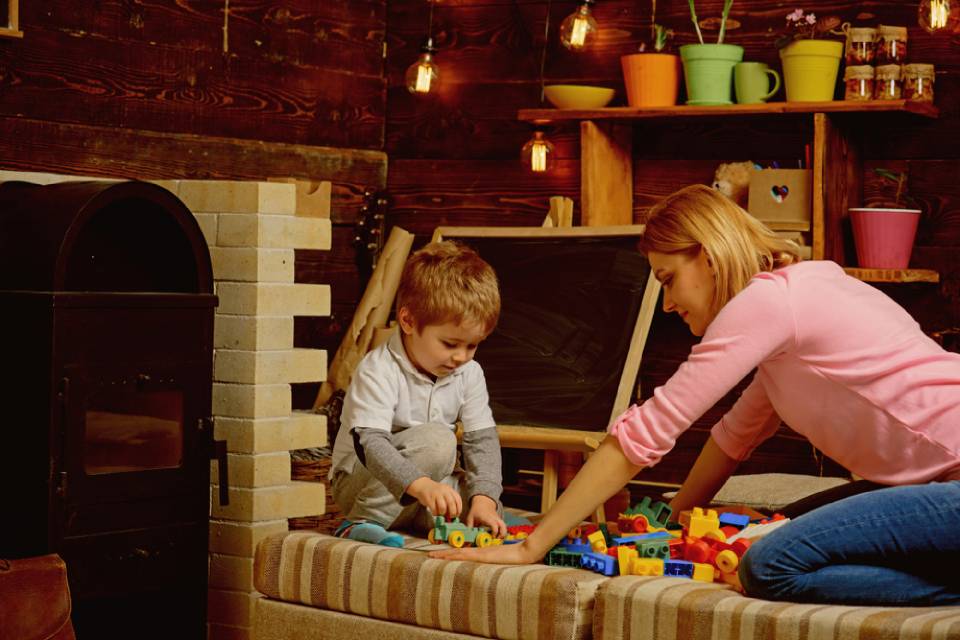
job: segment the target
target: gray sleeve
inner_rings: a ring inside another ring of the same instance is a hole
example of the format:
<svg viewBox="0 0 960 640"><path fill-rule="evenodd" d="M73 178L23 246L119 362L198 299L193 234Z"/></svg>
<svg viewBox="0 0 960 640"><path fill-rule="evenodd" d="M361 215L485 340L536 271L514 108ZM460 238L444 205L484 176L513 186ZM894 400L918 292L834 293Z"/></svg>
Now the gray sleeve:
<svg viewBox="0 0 960 640"><path fill-rule="evenodd" d="M462 449L465 472L465 493L469 500L474 496L480 494L488 496L498 503L502 492L502 462L499 438L495 426L463 433Z"/></svg>
<svg viewBox="0 0 960 640"><path fill-rule="evenodd" d="M352 432L357 455L361 462L376 479L380 481L399 502L404 505L412 503L415 499L405 493L405 489L415 480L426 475L407 459L403 457L392 443L391 433L381 429L373 428L354 428Z"/></svg>

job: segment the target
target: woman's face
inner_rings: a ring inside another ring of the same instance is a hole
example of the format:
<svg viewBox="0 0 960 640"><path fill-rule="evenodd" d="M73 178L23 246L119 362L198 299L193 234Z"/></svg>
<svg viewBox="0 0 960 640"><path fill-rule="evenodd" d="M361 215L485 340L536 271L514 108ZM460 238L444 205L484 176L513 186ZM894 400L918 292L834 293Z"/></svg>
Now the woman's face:
<svg viewBox="0 0 960 640"><path fill-rule="evenodd" d="M688 325L692 333L697 336L702 336L715 316L712 307L716 292L715 271L702 247L696 256L681 254L669 254L652 251L647 256L656 278L663 284L663 307L665 312L677 312Z"/></svg>

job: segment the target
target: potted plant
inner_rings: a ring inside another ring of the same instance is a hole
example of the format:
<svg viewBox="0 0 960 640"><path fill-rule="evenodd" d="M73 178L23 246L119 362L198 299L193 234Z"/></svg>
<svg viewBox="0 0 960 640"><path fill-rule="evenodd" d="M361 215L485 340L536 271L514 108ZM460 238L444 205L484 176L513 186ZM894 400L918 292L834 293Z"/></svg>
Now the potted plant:
<svg viewBox="0 0 960 640"><path fill-rule="evenodd" d="M641 43L638 53L621 56L621 63L629 106L637 108L669 106L676 104L679 88L680 64L678 56L664 52L674 32L656 23L656 0L651 0L650 52L646 43Z"/></svg>
<svg viewBox="0 0 960 640"><path fill-rule="evenodd" d="M805 13L800 7L786 16L786 34L776 41L783 67L786 101L829 101L833 99L840 61L843 55L843 42L831 38L844 34L835 30L840 24L840 19L834 15L820 20L814 13Z"/></svg>
<svg viewBox="0 0 960 640"><path fill-rule="evenodd" d="M722 12L717 43L705 43L696 13L694 0L688 0L691 16L699 43L681 46L680 50L688 96L687 104L696 105L721 105L732 104L733 67L743 59L743 47L723 43L728 16L734 0L725 0Z"/></svg>
<svg viewBox="0 0 960 640"><path fill-rule="evenodd" d="M897 173L878 167L874 172L885 180L896 185L894 198L881 201L875 206L864 208L853 208L849 210L859 266L863 268L876 268L903 269L908 267L921 210L917 206L917 202L906 191L906 174L902 172Z"/></svg>

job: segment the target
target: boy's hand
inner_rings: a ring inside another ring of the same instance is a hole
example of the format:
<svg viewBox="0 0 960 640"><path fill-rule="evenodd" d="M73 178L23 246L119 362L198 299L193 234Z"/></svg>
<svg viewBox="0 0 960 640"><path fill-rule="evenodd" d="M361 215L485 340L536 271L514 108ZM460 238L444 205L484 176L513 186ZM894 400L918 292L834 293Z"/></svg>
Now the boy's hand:
<svg viewBox="0 0 960 640"><path fill-rule="evenodd" d="M417 500L421 505L430 510L433 515L448 518L458 517L462 511L462 500L460 494L454 489L448 485L434 481L428 477L423 476L413 481L408 487L406 492Z"/></svg>
<svg viewBox="0 0 960 640"><path fill-rule="evenodd" d="M478 494L471 499L471 507L466 519L466 525L470 527L484 525L490 527L492 535L499 538L504 538L507 534L507 528L505 522L500 517L497 511L497 506L495 501L486 495Z"/></svg>

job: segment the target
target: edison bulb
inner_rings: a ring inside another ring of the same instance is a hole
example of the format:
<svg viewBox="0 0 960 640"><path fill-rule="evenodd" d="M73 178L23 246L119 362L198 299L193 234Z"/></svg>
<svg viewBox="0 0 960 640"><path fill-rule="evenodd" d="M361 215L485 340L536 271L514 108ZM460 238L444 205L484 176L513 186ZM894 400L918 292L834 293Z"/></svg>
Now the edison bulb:
<svg viewBox="0 0 960 640"><path fill-rule="evenodd" d="M584 49L593 39L598 27L597 22L591 13L590 8L593 0L588 0L580 5L576 11L563 20L559 30L561 43L568 49L576 51Z"/></svg>
<svg viewBox="0 0 960 640"><path fill-rule="evenodd" d="M951 0L921 0L918 13L920 27L931 33L947 28L951 12Z"/></svg>
<svg viewBox="0 0 960 640"><path fill-rule="evenodd" d="M546 173L552 168L554 157L554 145L546 139L542 131L535 131L533 136L523 147L521 153L521 160L526 169L534 173Z"/></svg>

